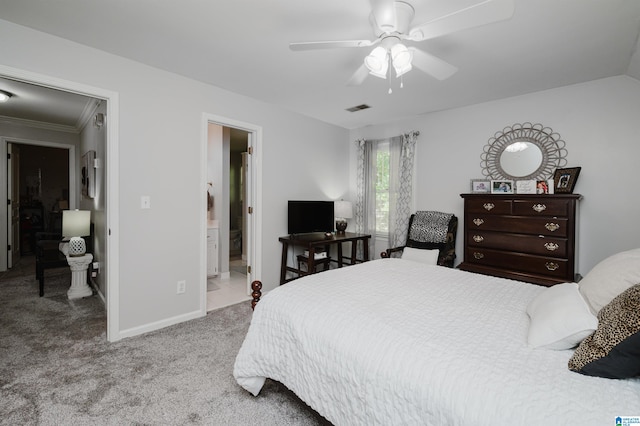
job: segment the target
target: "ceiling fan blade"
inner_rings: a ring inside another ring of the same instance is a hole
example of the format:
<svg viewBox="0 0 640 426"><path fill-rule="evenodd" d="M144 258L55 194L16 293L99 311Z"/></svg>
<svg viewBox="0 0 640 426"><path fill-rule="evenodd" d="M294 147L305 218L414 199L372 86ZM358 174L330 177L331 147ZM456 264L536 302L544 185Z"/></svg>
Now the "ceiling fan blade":
<svg viewBox="0 0 640 426"><path fill-rule="evenodd" d="M357 86L362 84L369 74L369 71L367 67L363 63L355 72L351 77L347 83L348 86Z"/></svg>
<svg viewBox="0 0 640 426"><path fill-rule="evenodd" d="M397 20L395 4L395 0L370 0L372 10L372 14L376 26L384 33L389 33L395 31L397 28Z"/></svg>
<svg viewBox="0 0 640 426"><path fill-rule="evenodd" d="M471 6L443 16L411 29L407 38L416 41L420 41L437 37L466 29L504 20L511 18L515 8L513 0L485 0Z"/></svg>
<svg viewBox="0 0 640 426"><path fill-rule="evenodd" d="M303 42L295 42L289 44L290 49L294 51L316 50L321 49L339 48L362 47L367 47L379 43L378 39L374 40L357 40L335 41L325 41Z"/></svg>
<svg viewBox="0 0 640 426"><path fill-rule="evenodd" d="M424 72L434 77L439 80L444 80L450 77L458 71L458 68L450 64L439 58L421 50L411 47L410 49L413 53L412 65Z"/></svg>

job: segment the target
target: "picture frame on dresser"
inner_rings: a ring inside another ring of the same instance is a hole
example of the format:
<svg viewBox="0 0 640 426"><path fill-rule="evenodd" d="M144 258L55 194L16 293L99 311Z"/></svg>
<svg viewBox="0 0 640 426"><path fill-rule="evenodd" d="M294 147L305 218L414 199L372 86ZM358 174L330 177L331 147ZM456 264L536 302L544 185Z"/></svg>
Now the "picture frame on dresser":
<svg viewBox="0 0 640 426"><path fill-rule="evenodd" d="M491 194L514 194L514 180L491 180Z"/></svg>
<svg viewBox="0 0 640 426"><path fill-rule="evenodd" d="M571 168L566 168L556 169L554 175L554 192L561 194L569 194L573 193L581 168L582 167L575 167Z"/></svg>
<svg viewBox="0 0 640 426"><path fill-rule="evenodd" d="M471 179L471 192L474 193L489 193L491 189L491 183L489 180L483 179Z"/></svg>

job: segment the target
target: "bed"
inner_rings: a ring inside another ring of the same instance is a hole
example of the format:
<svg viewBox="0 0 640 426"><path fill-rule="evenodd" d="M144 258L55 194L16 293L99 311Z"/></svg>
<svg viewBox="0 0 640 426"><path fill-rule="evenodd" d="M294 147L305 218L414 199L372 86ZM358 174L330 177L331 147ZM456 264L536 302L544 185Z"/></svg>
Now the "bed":
<svg viewBox="0 0 640 426"><path fill-rule="evenodd" d="M617 416L640 416L640 378L622 380L587 376L567 369L575 349L533 348L529 342L532 319L527 311L549 288L401 259L379 259L370 262L307 276L280 287L266 294L256 306L248 333L236 359L234 375L239 385L257 396L267 378L280 382L332 423L338 425L495 425L499 424L546 425L552 424L615 425Z"/></svg>

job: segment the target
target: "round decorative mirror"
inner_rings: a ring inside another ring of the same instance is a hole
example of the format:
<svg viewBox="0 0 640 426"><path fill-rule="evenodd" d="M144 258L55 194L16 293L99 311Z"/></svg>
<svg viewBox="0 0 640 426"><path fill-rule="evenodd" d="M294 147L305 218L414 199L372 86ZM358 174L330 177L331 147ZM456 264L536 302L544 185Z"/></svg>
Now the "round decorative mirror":
<svg viewBox="0 0 640 426"><path fill-rule="evenodd" d="M526 180L530 179L543 180L551 178L556 168L564 167L567 163L566 158L567 152L564 141L560 139L560 135L545 127L540 124L522 123L507 127L490 138L481 155L481 165L483 175L491 179Z"/></svg>

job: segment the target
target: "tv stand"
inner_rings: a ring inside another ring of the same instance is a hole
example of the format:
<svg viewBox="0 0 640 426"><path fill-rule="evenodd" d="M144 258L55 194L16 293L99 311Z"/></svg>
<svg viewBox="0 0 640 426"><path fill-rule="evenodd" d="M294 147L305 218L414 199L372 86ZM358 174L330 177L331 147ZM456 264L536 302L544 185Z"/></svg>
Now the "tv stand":
<svg viewBox="0 0 640 426"><path fill-rule="evenodd" d="M280 285L304 275L315 273L320 271L316 271L316 263L320 263L320 259L315 259L315 254L318 248L320 248L329 253L331 245L337 245L337 260L330 259L331 262L337 262L338 267L364 262L369 260L369 241L372 235L346 232L335 234L314 233L308 234L293 234L288 236L280 237L279 240L282 244L282 252ZM307 262L307 271L303 271L298 267L292 267L287 265L287 259L290 246L295 247L302 247L308 251ZM351 242L351 255L348 257L343 256L342 245L345 242ZM358 242L362 242L363 254L363 259L358 259L356 254ZM286 272L292 272L298 275L297 276L287 279ZM343 262L347 259L348 263Z"/></svg>

